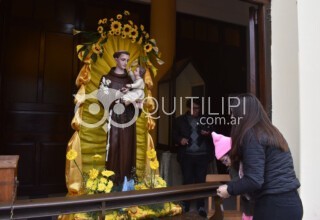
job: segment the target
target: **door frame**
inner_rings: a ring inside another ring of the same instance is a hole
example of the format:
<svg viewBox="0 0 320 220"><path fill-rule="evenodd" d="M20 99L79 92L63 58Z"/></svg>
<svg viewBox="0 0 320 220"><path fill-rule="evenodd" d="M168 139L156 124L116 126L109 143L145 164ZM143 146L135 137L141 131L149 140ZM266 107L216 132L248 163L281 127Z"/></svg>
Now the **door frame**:
<svg viewBox="0 0 320 220"><path fill-rule="evenodd" d="M249 56L250 61L249 70L250 68L248 83L248 88L249 92L253 93L258 97L265 109L270 119L272 115L272 102L271 79L271 16L270 12L271 4L271 0L239 0L241 1L250 3L256 5L256 20L255 24L249 23L249 35L255 39L249 39L249 46L254 47L249 49L253 52ZM252 28L257 28L257 30L252 30ZM249 11L250 14L255 12Z"/></svg>

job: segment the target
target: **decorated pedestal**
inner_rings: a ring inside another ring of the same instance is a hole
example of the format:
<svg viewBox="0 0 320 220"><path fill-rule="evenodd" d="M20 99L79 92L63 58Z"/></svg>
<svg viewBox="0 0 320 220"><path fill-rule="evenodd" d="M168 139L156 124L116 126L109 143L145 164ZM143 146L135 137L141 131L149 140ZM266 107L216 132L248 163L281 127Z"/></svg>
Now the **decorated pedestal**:
<svg viewBox="0 0 320 220"><path fill-rule="evenodd" d="M115 65L113 54L117 51L127 51L131 54L128 66L139 66L147 69L144 76L145 90L145 97L140 106L140 113L135 122L136 130L136 157L134 186L127 190L139 190L162 187L166 187L166 183L159 175L159 164L154 144L149 131L154 128L155 123L148 113L154 110L155 104L152 97L151 90L153 85L152 76L156 76L157 70L154 63L162 64L159 51L155 41L146 31L143 25L136 25L130 18L130 12L126 11L113 18L103 18L98 21L96 32L86 32L74 30L74 35L81 34L88 40L83 45L77 45L78 57L84 63L75 82L79 89L75 97L75 114L71 124L75 131L68 144L66 167L66 182L69 196L98 193L105 193L124 190L123 186L117 186L112 181L113 171L105 169L105 160L108 155L108 137L110 129L108 122L108 116L104 110L96 111L93 115L93 109L97 107L103 107L97 96L101 77L110 71ZM165 216L170 216L178 214L182 211L180 206L172 203L165 203L152 206L137 206L109 211L104 219L142 219ZM60 216L60 219L95 219L94 214L90 213L79 213L74 215Z"/></svg>

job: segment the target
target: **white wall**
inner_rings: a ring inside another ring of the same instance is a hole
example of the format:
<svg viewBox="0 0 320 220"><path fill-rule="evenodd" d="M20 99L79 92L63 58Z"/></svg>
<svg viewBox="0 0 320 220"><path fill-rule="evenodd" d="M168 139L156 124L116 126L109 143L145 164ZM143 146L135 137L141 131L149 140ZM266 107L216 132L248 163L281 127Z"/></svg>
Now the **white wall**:
<svg viewBox="0 0 320 220"><path fill-rule="evenodd" d="M320 131L319 127L320 123L320 119L318 115L320 112L320 89L319 85L320 81L320 58L319 54L320 50L320 16L319 12L320 4L320 0L299 0L298 3L299 55L300 75L299 73L300 89L300 122L301 166L301 193L306 211L304 219L320 219L320 204L317 200L320 198L320 177L318 169L320 157Z"/></svg>
<svg viewBox="0 0 320 220"><path fill-rule="evenodd" d="M316 116L320 111L320 91L319 87L320 77L320 60L319 56L320 46L320 16L318 12L320 5L320 0L285 0L279 1L273 0L271 9L272 13L272 83L273 121L283 133L287 139L291 147L301 184L300 193L304 207L304 219L309 220L316 220L320 219L320 205L318 201L320 197L320 178L318 169L320 150L319 128L320 118Z"/></svg>
<svg viewBox="0 0 320 220"><path fill-rule="evenodd" d="M292 153L298 177L300 174L299 165L300 161L299 154L300 156L299 119L299 96L298 45L297 9L295 0L285 0L277 1L273 0L272 3L271 15L272 19L272 49L271 53L272 73L272 116L273 122L283 134L287 140L292 152ZM284 16L284 11L286 12Z"/></svg>

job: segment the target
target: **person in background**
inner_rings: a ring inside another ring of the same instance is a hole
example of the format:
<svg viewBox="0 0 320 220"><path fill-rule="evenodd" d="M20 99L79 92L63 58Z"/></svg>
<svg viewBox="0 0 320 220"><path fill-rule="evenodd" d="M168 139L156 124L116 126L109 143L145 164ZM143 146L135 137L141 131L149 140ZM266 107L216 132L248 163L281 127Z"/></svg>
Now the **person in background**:
<svg viewBox="0 0 320 220"><path fill-rule="evenodd" d="M242 169L241 162L240 163L239 171L238 172L234 169L231 166L231 160L229 156L229 153L231 149L231 138L223 135L212 132L212 137L215 148L215 155L218 161L219 159L223 164L229 168L229 173L231 177L232 181L236 181L240 178L242 178L244 174ZM247 195L241 195L242 213L242 220L252 220L253 218L253 210L254 204L252 199Z"/></svg>
<svg viewBox="0 0 320 220"><path fill-rule="evenodd" d="M213 154L212 149L212 141L210 135L211 131L206 130L205 127L200 124L201 113L201 103L200 99L187 99L187 106L188 111L183 115L177 117L174 123L173 136L174 142L178 149L178 153L177 158L181 168L183 180L183 185L189 184L204 183L206 179L207 170L211 155ZM207 214L205 210L205 204L204 199L198 199L197 202L197 209L199 214L203 217L207 217ZM184 201L184 210L185 212L189 211L190 207L190 201Z"/></svg>
<svg viewBox="0 0 320 220"><path fill-rule="evenodd" d="M293 161L289 147L285 139L278 129L272 124L258 99L253 94L242 94L231 98L231 107L232 117L240 119L238 124L232 125L231 133L232 145L230 153L230 157L232 165L238 171L242 161L243 177L236 181L232 181L224 185L221 185L217 190L217 194L222 198L227 198L231 195L249 194L255 201L253 220L301 220L303 215L303 206L297 190L300 186L300 183L296 176L293 164Z"/></svg>

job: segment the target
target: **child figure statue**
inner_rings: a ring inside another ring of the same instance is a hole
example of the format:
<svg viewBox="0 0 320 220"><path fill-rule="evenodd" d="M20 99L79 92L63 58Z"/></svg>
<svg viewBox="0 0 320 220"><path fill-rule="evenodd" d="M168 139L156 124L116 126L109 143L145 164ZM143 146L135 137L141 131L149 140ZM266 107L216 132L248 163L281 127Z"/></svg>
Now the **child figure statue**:
<svg viewBox="0 0 320 220"><path fill-rule="evenodd" d="M140 105L143 100L145 94L144 92L145 84L143 78L144 75L146 71L146 69L141 66L139 66L132 72L130 67L129 74L131 78L132 78L133 82L132 84L126 84L126 86L120 90L124 93L125 93L121 98L122 101L126 106L130 104L130 103L134 103L138 104L139 108L143 107Z"/></svg>

